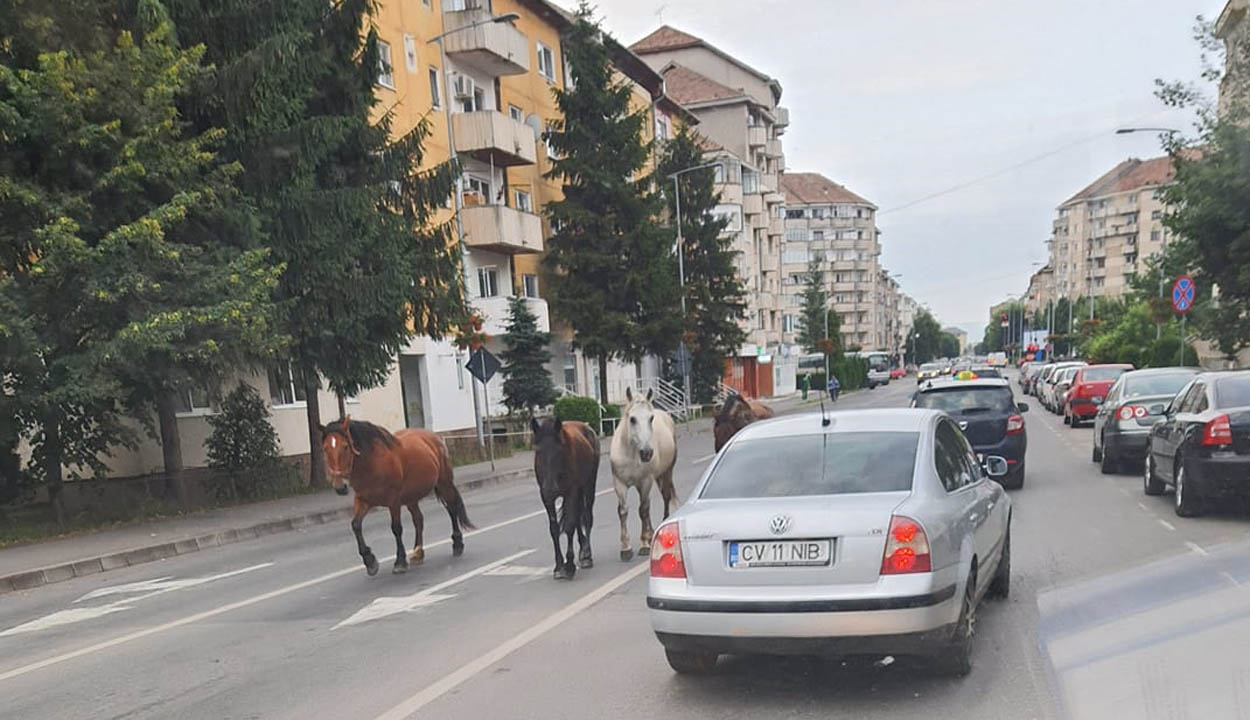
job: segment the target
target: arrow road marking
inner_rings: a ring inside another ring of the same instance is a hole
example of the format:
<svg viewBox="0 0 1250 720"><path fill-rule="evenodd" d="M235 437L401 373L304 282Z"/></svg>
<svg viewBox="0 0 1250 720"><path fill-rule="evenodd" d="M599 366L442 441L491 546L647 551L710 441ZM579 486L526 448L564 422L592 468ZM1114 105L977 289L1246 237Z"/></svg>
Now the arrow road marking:
<svg viewBox="0 0 1250 720"><path fill-rule="evenodd" d="M207 577L176 580L170 576L98 589L86 594L74 601L76 603L95 598L121 594L146 593L133 597L122 598L101 606L73 608L56 612L0 632L0 637L35 632L54 627L76 623L131 609L136 602L159 595L250 572L272 566L269 562Z"/></svg>
<svg viewBox="0 0 1250 720"><path fill-rule="evenodd" d="M530 548L482 566L408 596L378 598L337 625L333 629L359 624L401 613L406 613L454 597L454 594L439 594L439 591L499 568L514 560L536 551Z"/></svg>

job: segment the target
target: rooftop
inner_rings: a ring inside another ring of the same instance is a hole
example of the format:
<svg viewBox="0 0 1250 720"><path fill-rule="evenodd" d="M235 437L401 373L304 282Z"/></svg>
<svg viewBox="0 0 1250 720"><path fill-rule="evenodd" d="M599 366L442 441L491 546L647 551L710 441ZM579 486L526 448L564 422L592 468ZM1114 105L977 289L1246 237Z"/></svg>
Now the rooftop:
<svg viewBox="0 0 1250 720"><path fill-rule="evenodd" d="M670 63L662 72L664 78L667 95L680 104L687 105L710 101L734 98L748 99L742 91L730 88L695 71L675 63Z"/></svg>
<svg viewBox="0 0 1250 720"><path fill-rule="evenodd" d="M651 54L698 47L703 48L759 78L771 87L774 103L779 102L782 92L780 82L763 73L698 37L667 25L663 25L632 45L629 49L640 55Z"/></svg>
<svg viewBox="0 0 1250 720"><path fill-rule="evenodd" d="M805 204L831 204L835 203L867 205L876 208L874 204L852 192L843 186L818 173L793 173L786 171L780 177L780 182L788 204L800 205Z"/></svg>
<svg viewBox="0 0 1250 720"><path fill-rule="evenodd" d="M1174 177L1174 167L1169 155L1145 160L1130 158L1122 162L1088 186L1061 204L1066 205L1107 195L1131 191L1139 188L1164 185Z"/></svg>

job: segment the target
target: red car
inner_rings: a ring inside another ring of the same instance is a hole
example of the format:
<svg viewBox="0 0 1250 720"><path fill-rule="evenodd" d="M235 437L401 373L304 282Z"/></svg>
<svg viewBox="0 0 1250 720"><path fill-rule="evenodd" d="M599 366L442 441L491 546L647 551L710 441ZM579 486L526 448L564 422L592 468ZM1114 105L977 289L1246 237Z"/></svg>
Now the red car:
<svg viewBox="0 0 1250 720"><path fill-rule="evenodd" d="M1099 364L1079 368L1073 378L1063 403L1064 423L1076 428L1082 422L1094 418L1108 391L1121 374L1136 369L1130 364Z"/></svg>
<svg viewBox="0 0 1250 720"><path fill-rule="evenodd" d="M891 380L904 378L906 375L906 370L902 368L894 368L890 370L890 376Z"/></svg>

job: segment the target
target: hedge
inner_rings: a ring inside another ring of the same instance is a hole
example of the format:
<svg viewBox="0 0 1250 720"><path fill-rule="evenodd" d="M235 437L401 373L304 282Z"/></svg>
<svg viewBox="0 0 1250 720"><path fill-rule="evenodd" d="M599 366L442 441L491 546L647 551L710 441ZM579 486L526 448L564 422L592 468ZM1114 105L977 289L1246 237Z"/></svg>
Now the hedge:
<svg viewBox="0 0 1250 720"><path fill-rule="evenodd" d="M554 416L562 421L573 420L584 422L597 430L600 423L601 415L599 403L595 399L588 397L566 395L559 398L554 405Z"/></svg>
<svg viewBox="0 0 1250 720"><path fill-rule="evenodd" d="M841 357L830 360L830 369L840 382L840 391L845 391L863 388L867 387L867 362L861 358L851 357ZM826 392L826 378L823 372L810 373L810 392Z"/></svg>

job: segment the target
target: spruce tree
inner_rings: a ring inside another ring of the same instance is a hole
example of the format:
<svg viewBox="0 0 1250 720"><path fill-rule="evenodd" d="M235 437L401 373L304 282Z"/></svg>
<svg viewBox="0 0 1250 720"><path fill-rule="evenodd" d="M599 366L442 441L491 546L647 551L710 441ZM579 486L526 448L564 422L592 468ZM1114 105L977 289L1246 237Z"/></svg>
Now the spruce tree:
<svg viewBox="0 0 1250 720"><path fill-rule="evenodd" d="M524 411L527 416L532 416L533 409L548 406L555 402L556 392L546 365L551 361L551 353L546 349L551 340L551 333L540 331L537 326L537 318L526 303L525 298L514 296L509 299L508 331L501 337L507 348L499 354L502 361L504 403L512 412Z"/></svg>
<svg viewBox="0 0 1250 720"><path fill-rule="evenodd" d="M809 264L804 288L801 294L802 302L797 330L796 341L806 353L831 352L832 348L821 341L826 339L825 325L828 308L828 297L824 284L823 276L818 263L814 261ZM836 325L830 324L831 335ZM828 319L834 320L836 313Z"/></svg>
<svg viewBox="0 0 1250 720"><path fill-rule="evenodd" d="M611 357L635 361L648 353L664 355L678 346L680 330L679 301L672 229L657 221L664 205L651 177L645 172L653 147L644 137L650 115L648 105L631 106L631 86L612 69L609 46L614 43L593 19L590 7L583 2L562 43L569 76L567 86L554 90L561 117L543 135L556 155L548 176L563 182L563 200L547 204L545 210L553 229L544 259L552 313L573 328L573 345L598 360L601 399L607 399L607 362Z"/></svg>

